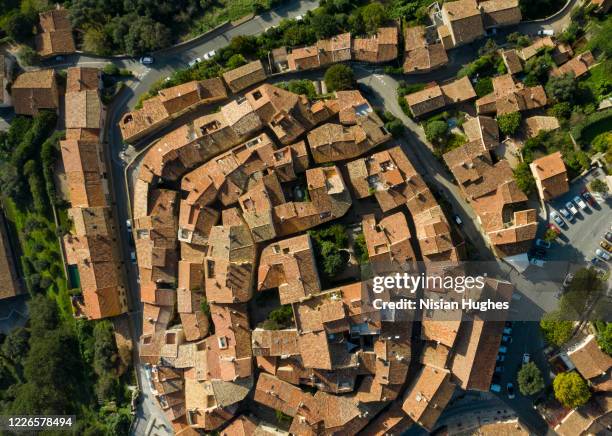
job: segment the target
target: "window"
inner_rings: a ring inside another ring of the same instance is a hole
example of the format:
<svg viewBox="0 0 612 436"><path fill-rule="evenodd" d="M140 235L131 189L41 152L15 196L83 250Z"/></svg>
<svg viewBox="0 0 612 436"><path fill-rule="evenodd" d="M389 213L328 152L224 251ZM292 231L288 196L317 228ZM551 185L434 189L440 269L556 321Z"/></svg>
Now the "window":
<svg viewBox="0 0 612 436"><path fill-rule="evenodd" d="M211 260L207 260L207 266L208 278L214 278L215 276L215 262Z"/></svg>

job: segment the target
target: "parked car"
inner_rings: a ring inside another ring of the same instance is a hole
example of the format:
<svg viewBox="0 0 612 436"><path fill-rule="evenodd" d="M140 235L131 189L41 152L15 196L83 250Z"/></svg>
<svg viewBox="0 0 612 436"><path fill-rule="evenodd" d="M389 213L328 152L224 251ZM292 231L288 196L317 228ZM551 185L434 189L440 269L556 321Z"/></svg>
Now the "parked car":
<svg viewBox="0 0 612 436"><path fill-rule="evenodd" d="M541 259L533 258L530 259L530 264L535 266L542 267L543 267L545 262Z"/></svg>
<svg viewBox="0 0 612 436"><path fill-rule="evenodd" d="M559 227L552 223L549 223L548 228L552 229L554 231L559 235L561 234L561 229Z"/></svg>
<svg viewBox="0 0 612 436"><path fill-rule="evenodd" d="M511 335L512 333L512 327L505 327L503 330L503 334L506 335Z"/></svg>
<svg viewBox="0 0 612 436"><path fill-rule="evenodd" d="M611 245L606 241L601 241L600 244L601 247L605 250L609 252L612 252L612 245Z"/></svg>
<svg viewBox="0 0 612 436"><path fill-rule="evenodd" d="M509 335L503 335L502 338L502 343L506 344L510 344L512 341L512 337Z"/></svg>
<svg viewBox="0 0 612 436"><path fill-rule="evenodd" d="M543 248L534 248L533 252L532 253L532 257L534 257L542 259L544 258L546 254L546 250Z"/></svg>
<svg viewBox="0 0 612 436"><path fill-rule="evenodd" d="M199 57L192 60L188 62L189 67L192 67L197 64L201 62L201 57L200 59Z"/></svg>
<svg viewBox="0 0 612 436"><path fill-rule="evenodd" d="M126 222L126 227L128 235L131 236L132 232L132 224L130 219L127 219Z"/></svg>
<svg viewBox="0 0 612 436"><path fill-rule="evenodd" d="M512 382L508 382L507 385L507 394L509 399L513 399L515 398L515 394L514 387Z"/></svg>
<svg viewBox="0 0 612 436"><path fill-rule="evenodd" d="M571 202L567 202L565 206L571 213L575 215L578 214L578 210L575 205Z"/></svg>
<svg viewBox="0 0 612 436"><path fill-rule="evenodd" d="M600 249L596 249L595 252L596 255L600 258L606 261L610 260L610 254L605 251Z"/></svg>
<svg viewBox="0 0 612 436"><path fill-rule="evenodd" d="M604 237L607 241L612 243L612 232L607 232L604 236Z"/></svg>
<svg viewBox="0 0 612 436"><path fill-rule="evenodd" d="M502 354L498 354L496 358L496 362L504 362L506 356Z"/></svg>
<svg viewBox="0 0 612 436"><path fill-rule="evenodd" d="M536 246L539 247L549 248L551 247L551 243L548 241L543 240L538 238L535 243L536 243Z"/></svg>
<svg viewBox="0 0 612 436"><path fill-rule="evenodd" d="M500 365L495 367L495 373L503 373L504 369L504 366L502 365Z"/></svg>
<svg viewBox="0 0 612 436"><path fill-rule="evenodd" d="M130 260L132 263L136 263L136 253L133 251L131 251L130 254Z"/></svg>
<svg viewBox="0 0 612 436"><path fill-rule="evenodd" d="M525 364L530 362L530 354L528 353L524 353L522 359L522 363Z"/></svg>
<svg viewBox="0 0 612 436"><path fill-rule="evenodd" d="M216 50L211 50L203 56L205 60L209 60L213 58L216 54Z"/></svg>
<svg viewBox="0 0 612 436"><path fill-rule="evenodd" d="M594 257L589 260L589 261L592 265L596 266L601 265L605 265L605 264L602 260L597 257Z"/></svg>
<svg viewBox="0 0 612 436"><path fill-rule="evenodd" d="M586 210L587 209L587 205L580 196L575 196L573 200L576 205L582 210Z"/></svg>
<svg viewBox="0 0 612 436"><path fill-rule="evenodd" d="M456 225L462 225L463 223L461 219L458 215L453 215L453 217L454 221L458 224Z"/></svg>
<svg viewBox="0 0 612 436"><path fill-rule="evenodd" d="M499 349L498 353L501 354L506 354L507 352L507 347L502 345L502 346L499 347Z"/></svg>
<svg viewBox="0 0 612 436"><path fill-rule="evenodd" d="M140 58L140 63L145 65L149 65L154 63L155 61L154 57L152 56L144 56Z"/></svg>
<svg viewBox="0 0 612 436"><path fill-rule="evenodd" d="M591 207L595 207L597 204L596 200L594 198L586 188L581 192L582 196L585 200Z"/></svg>
<svg viewBox="0 0 612 436"><path fill-rule="evenodd" d="M568 211L568 210L564 208L560 208L559 211L563 216L564 218L570 222L573 222L574 218L573 214Z"/></svg>
<svg viewBox="0 0 612 436"><path fill-rule="evenodd" d="M551 211L550 215L556 224L562 227L566 226L566 224L556 211Z"/></svg>
<svg viewBox="0 0 612 436"><path fill-rule="evenodd" d="M554 34L554 30L552 29L541 29L543 30L539 30L537 34L540 36L553 36Z"/></svg>

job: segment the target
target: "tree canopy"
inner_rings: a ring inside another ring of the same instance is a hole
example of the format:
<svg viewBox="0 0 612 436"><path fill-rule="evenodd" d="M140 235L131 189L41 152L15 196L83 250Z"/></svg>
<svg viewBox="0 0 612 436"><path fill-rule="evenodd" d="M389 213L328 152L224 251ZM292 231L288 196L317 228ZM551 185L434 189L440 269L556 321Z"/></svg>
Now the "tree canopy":
<svg viewBox="0 0 612 436"><path fill-rule="evenodd" d="M553 382L554 393L556 398L566 407L571 408L575 408L584 405L590 399L591 393L585 380L575 371L560 373L556 376Z"/></svg>
<svg viewBox="0 0 612 436"><path fill-rule="evenodd" d="M540 322L540 327L547 342L553 345L560 346L566 342L571 338L573 329L573 323L568 320L563 320L558 312L551 312L543 317Z"/></svg>
<svg viewBox="0 0 612 436"><path fill-rule="evenodd" d="M541 391L544 387L544 381L541 372L534 362L528 362L522 366L518 373L518 384L521 394L526 396L533 395Z"/></svg>
<svg viewBox="0 0 612 436"><path fill-rule="evenodd" d="M511 135L515 133L518 129L520 127L522 118L521 113L517 111L497 116L497 119L499 130L503 133L507 135Z"/></svg>
<svg viewBox="0 0 612 436"><path fill-rule="evenodd" d="M327 69L324 76L324 80L329 92L352 89L355 81L353 70L348 66L343 64L335 64Z"/></svg>

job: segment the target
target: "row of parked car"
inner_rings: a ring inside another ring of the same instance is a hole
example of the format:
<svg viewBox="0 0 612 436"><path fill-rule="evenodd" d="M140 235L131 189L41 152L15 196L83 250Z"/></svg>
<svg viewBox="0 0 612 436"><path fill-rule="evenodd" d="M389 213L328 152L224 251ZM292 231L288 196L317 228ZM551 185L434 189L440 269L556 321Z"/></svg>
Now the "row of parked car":
<svg viewBox="0 0 612 436"><path fill-rule="evenodd" d="M600 248L596 248L595 253L596 257L593 259L601 259L607 262L611 259L612 247L612 226L610 230L603 235L599 243ZM596 263L600 263L596 261L591 263L598 264Z"/></svg>
<svg viewBox="0 0 612 436"><path fill-rule="evenodd" d="M496 359L496 365L492 380L492 383L489 390L495 393L499 393L502 391L501 378L505 368L504 363L506 359L508 350L508 346L512 341L512 323L508 320L505 324L503 331L501 345L500 345ZM515 399L515 394L513 382L508 382L506 385L506 391L509 399ZM526 354L528 360L530 355Z"/></svg>
<svg viewBox="0 0 612 436"><path fill-rule="evenodd" d="M595 199L585 187L580 195L576 195L572 201L568 201L565 205L565 208L559 208L559 213L557 211L552 211L550 215L556 224L563 228L568 226L566 222L573 223L575 220L575 216L578 215L579 211L587 211L590 207L594 208L598 205ZM564 218L563 220L559 214L560 213Z"/></svg>

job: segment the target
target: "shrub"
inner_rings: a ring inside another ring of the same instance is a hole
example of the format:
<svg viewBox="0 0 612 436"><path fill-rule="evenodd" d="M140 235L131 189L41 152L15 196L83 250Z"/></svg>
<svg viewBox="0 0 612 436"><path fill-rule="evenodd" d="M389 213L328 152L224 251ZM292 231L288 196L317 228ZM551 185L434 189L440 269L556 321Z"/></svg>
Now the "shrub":
<svg viewBox="0 0 612 436"><path fill-rule="evenodd" d="M606 353L612 356L612 323L608 322L607 323L599 322L598 327L597 341L602 350Z"/></svg>
<svg viewBox="0 0 612 436"><path fill-rule="evenodd" d="M485 77L480 79L476 82L475 89L477 96L480 97L484 96L492 92L493 92L493 90L492 79L489 77Z"/></svg>
<svg viewBox="0 0 612 436"><path fill-rule="evenodd" d="M590 183L590 187L592 191L599 193L605 194L607 193L609 189L607 184L603 181L599 179L595 179Z"/></svg>
<svg viewBox="0 0 612 436"><path fill-rule="evenodd" d="M31 66L36 65L40 61L40 57L36 51L31 48L27 46L23 46L17 51L17 56L19 63L25 66Z"/></svg>
<svg viewBox="0 0 612 436"><path fill-rule="evenodd" d="M577 83L574 74L571 73L560 76L554 76L549 79L545 89L548 97L559 102L570 102L573 100L577 90Z"/></svg>
<svg viewBox="0 0 612 436"><path fill-rule="evenodd" d="M536 184L528 164L525 162L521 162L516 167L513 172L514 178L516 182L518 187L527 195L529 195L535 191Z"/></svg>
<svg viewBox="0 0 612 436"><path fill-rule="evenodd" d="M566 320L562 320L558 312L551 312L543 317L540 322L540 328L547 342L552 345L561 346L571 338L573 329L573 322Z"/></svg>
<svg viewBox="0 0 612 436"><path fill-rule="evenodd" d="M439 145L445 143L448 137L448 125L445 121L439 120L435 120L427 123L425 127L425 132L427 139L431 142Z"/></svg>
<svg viewBox="0 0 612 436"><path fill-rule="evenodd" d="M329 92L352 89L354 84L354 74L352 70L349 66L342 64L335 64L327 69L324 76L324 80Z"/></svg>
<svg viewBox="0 0 612 436"><path fill-rule="evenodd" d="M369 256L366 243L365 238L363 233L359 233L354 240L354 249L355 255L359 263L362 264L369 262Z"/></svg>
<svg viewBox="0 0 612 436"><path fill-rule="evenodd" d="M584 379L575 371L558 374L553 381L554 395L564 406L572 409L583 405L587 403L591 396L588 386Z"/></svg>
<svg viewBox="0 0 612 436"><path fill-rule="evenodd" d="M518 112L514 112L498 116L497 119L500 131L505 134L508 135L514 134L520 126L522 117L521 118L521 113L517 111Z"/></svg>
<svg viewBox="0 0 612 436"><path fill-rule="evenodd" d="M107 63L109 64L106 64L103 70L104 74L111 75L111 76L120 74L119 73L119 67L112 63Z"/></svg>
<svg viewBox="0 0 612 436"><path fill-rule="evenodd" d="M553 229L548 228L543 237L544 240L548 242L553 242L559 236L557 232Z"/></svg>
<svg viewBox="0 0 612 436"><path fill-rule="evenodd" d="M541 391L544 387L544 381L541 372L534 362L528 362L522 366L518 373L518 383L519 389L522 395L533 395Z"/></svg>

